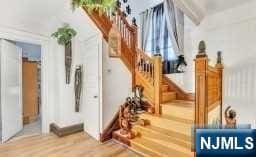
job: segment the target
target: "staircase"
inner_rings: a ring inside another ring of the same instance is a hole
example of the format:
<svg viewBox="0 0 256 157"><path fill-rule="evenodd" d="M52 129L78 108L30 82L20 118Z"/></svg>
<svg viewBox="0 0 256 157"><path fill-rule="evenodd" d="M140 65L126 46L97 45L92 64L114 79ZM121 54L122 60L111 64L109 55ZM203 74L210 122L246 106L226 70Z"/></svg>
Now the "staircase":
<svg viewBox="0 0 256 157"><path fill-rule="evenodd" d="M185 92L174 83L162 74L162 61L161 56L149 56L137 47L137 27L129 24L125 17L119 9L114 17L111 13L100 15L95 11L89 12L84 8L85 11L102 33L105 40L108 41L108 34L112 26L112 23L116 25L122 36L121 43L121 56L120 58L128 68L132 75L132 86L138 85L143 86L144 90L143 91L144 100L148 103L151 113L147 112L138 116L142 119L146 119L150 121L150 125L147 126L133 125L133 131L139 133L139 136L131 140L116 138L122 142L131 146L131 148L145 156L152 156L156 157L160 156L187 157L192 156L191 147L191 126L193 123L194 118L193 113L194 102L190 100L194 100L193 96ZM118 119L116 115L114 119Z"/></svg>
<svg viewBox="0 0 256 157"><path fill-rule="evenodd" d="M193 152L191 152L191 129L193 122L194 117L193 112L194 102L190 101L175 100L175 101L170 102L162 104L162 116L156 116L146 113L140 115L140 118L149 120L151 124L147 126L133 125L133 131L138 132L139 136L131 140L131 148L140 153L144 156L161 157L165 156L182 157L189 157L193 156Z"/></svg>

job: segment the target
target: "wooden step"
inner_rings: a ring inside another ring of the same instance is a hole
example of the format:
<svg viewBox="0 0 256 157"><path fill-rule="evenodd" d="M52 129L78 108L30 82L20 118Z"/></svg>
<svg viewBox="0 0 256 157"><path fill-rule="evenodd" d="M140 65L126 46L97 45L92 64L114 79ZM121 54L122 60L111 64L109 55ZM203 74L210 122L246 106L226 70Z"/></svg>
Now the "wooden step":
<svg viewBox="0 0 256 157"><path fill-rule="evenodd" d="M187 122L193 122L194 120L194 106L191 102L183 101L172 101L167 103L161 104L162 112L163 116L168 117L174 120L176 117L177 121L178 119L185 120L184 123L187 119Z"/></svg>
<svg viewBox="0 0 256 157"><path fill-rule="evenodd" d="M176 92L163 92L162 95L162 103L166 103L172 101L172 100L176 100Z"/></svg>
<svg viewBox="0 0 256 157"><path fill-rule="evenodd" d="M137 151L142 153L144 156L159 157L192 157L193 155L193 153L192 152L188 150L178 146L170 143L166 144L165 142L162 143L156 140L142 137L139 137L132 140L131 141L131 147Z"/></svg>
<svg viewBox="0 0 256 157"><path fill-rule="evenodd" d="M159 117L145 113L146 114L139 114L140 118L149 120L151 125L156 127L159 128L170 131L171 132L177 136L180 138L181 137L187 137L187 139L190 139L191 135L191 132L192 124L188 124L177 121L172 120L164 118L165 117ZM178 136L179 135L184 135L182 136Z"/></svg>
<svg viewBox="0 0 256 157"><path fill-rule="evenodd" d="M162 84L161 91L164 92L168 92L169 87L168 86L167 84Z"/></svg>
<svg viewBox="0 0 256 157"><path fill-rule="evenodd" d="M194 119L194 107L193 102L181 101L172 101L167 103L161 104L162 110L162 116L168 119L176 120L185 123L193 123Z"/></svg>
<svg viewBox="0 0 256 157"><path fill-rule="evenodd" d="M153 139L157 139L157 140L165 142L169 142L180 146L185 148L189 150L191 150L191 140L184 140L175 136L171 136L167 134L166 133L163 129L163 131L158 130L157 132L156 130L149 128L151 127L145 127L138 125L134 125L133 128L134 131L138 132L141 136L141 137L145 137Z"/></svg>

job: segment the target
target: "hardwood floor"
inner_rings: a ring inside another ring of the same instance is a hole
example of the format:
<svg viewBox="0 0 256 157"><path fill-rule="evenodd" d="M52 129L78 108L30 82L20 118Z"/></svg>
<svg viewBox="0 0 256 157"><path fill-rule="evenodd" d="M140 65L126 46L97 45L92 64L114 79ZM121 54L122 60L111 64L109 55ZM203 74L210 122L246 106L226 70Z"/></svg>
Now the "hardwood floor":
<svg viewBox="0 0 256 157"><path fill-rule="evenodd" d="M123 146L112 141L102 144L98 142L91 137L84 133L78 133L76 134L60 138L52 134L29 137L22 139L11 141L4 144L0 144L0 157L139 157L139 155Z"/></svg>

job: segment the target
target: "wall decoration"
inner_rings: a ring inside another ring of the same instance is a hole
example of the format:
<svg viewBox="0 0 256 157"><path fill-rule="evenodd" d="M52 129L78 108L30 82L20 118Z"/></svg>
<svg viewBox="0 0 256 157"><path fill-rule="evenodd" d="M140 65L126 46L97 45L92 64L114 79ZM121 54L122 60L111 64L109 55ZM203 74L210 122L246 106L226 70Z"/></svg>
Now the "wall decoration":
<svg viewBox="0 0 256 157"><path fill-rule="evenodd" d="M112 57L120 57L121 55L121 34L119 30L118 30L116 25L114 24L113 24L111 29L109 33L109 39L108 44L109 42L108 46L109 44L109 56Z"/></svg>
<svg viewBox="0 0 256 157"><path fill-rule="evenodd" d="M59 44L64 46L65 48L65 61L66 79L66 83L69 84L70 82L70 77L72 61L72 43L71 41L73 37L77 34L75 30L71 28L70 27L68 24L64 24L64 26L59 28L58 29L56 32L52 34L52 37L56 38L58 43Z"/></svg>
<svg viewBox="0 0 256 157"><path fill-rule="evenodd" d="M75 111L78 112L80 111L80 102L82 89L83 75L83 69L82 65L78 65L80 66L76 66L75 75L75 82L74 86L75 90Z"/></svg>

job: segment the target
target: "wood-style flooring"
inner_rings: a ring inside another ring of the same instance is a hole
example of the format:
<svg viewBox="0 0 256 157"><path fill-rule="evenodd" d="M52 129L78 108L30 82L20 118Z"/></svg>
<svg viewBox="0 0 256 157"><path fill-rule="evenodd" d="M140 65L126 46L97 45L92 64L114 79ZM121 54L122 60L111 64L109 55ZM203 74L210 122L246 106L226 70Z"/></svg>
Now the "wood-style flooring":
<svg viewBox="0 0 256 157"><path fill-rule="evenodd" d="M112 141L102 144L97 141L85 133L78 133L76 134L60 138L52 134L28 137L21 139L8 142L4 144L0 144L0 157L139 157L139 155L125 147Z"/></svg>

